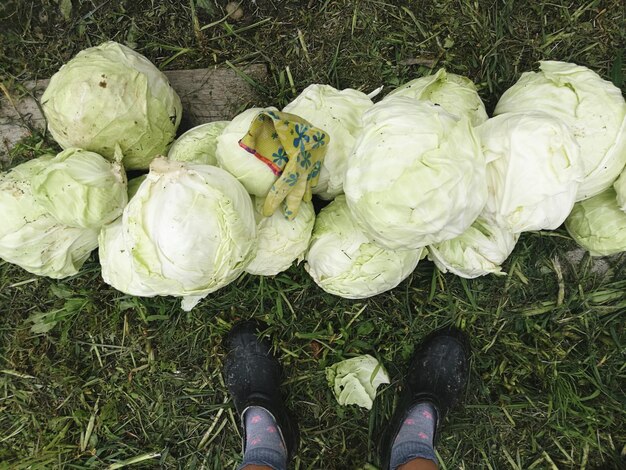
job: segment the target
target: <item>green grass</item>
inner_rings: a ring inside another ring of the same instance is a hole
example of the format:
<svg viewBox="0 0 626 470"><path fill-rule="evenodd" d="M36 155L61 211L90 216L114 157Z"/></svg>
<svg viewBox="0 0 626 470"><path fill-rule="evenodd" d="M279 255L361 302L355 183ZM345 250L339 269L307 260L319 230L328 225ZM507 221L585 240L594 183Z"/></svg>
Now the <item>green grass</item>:
<svg viewBox="0 0 626 470"><path fill-rule="evenodd" d="M321 292L299 265L274 278L245 276L206 299L191 313L182 312L174 298L138 299L117 292L102 282L95 253L78 276L58 282L37 277L0 261L0 468L96 468L124 464L138 468L234 468L240 458L240 438L223 382L221 339L236 320L255 316L266 321L286 370L285 389L301 423L303 440L295 468L342 469L378 463L375 443L381 426L392 413L405 364L415 342L436 327L453 323L467 330L473 346L472 375L464 405L448 419L438 447L444 468L527 469L565 468L616 469L626 466L626 331L626 256L609 259L610 271L601 273L590 257L572 263L565 255L576 247L564 231L525 233L505 266L508 275L468 281L440 273L427 261L421 262L412 276L391 292L363 301L347 301ZM130 44L163 68L173 69L225 64L268 63L271 74L258 104L283 105L310 82L370 90L382 84L393 86L442 66L475 80L490 110L504 89L541 59L571 60L592 68L624 89L625 16L620 0L534 2L449 0L400 2L366 1L246 1L241 22L223 18L225 2L197 1L129 2L73 0L70 13L67 1L42 0L36 3L8 0L0 5L0 79L8 85L37 77L48 77L80 49L111 39ZM337 405L325 381L324 367L341 359L366 352L377 356L387 366L393 383L383 388L372 412ZM4 168L39 154L54 144L37 134L14 150Z"/></svg>

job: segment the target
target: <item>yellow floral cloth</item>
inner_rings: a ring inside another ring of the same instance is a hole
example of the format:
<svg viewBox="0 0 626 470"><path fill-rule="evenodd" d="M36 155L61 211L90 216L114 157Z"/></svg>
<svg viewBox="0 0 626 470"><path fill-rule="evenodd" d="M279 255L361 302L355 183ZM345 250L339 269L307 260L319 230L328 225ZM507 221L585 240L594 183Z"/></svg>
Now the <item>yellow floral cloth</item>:
<svg viewBox="0 0 626 470"><path fill-rule="evenodd" d="M324 132L297 115L282 112L264 111L259 113L253 121L246 135L240 140L239 145L267 165L278 178L267 195L263 208L263 216L271 216L284 200L284 214L289 219L293 219L297 214L302 201L310 201L312 196L311 189L317 184L323 159L329 142L329 136Z"/></svg>

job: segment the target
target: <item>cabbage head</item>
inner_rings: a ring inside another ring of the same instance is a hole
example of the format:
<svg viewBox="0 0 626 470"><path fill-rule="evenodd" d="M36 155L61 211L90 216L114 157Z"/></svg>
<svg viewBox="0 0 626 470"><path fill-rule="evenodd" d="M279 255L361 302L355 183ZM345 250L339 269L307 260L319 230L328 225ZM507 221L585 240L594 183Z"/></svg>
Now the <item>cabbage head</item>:
<svg viewBox="0 0 626 470"><path fill-rule="evenodd" d="M76 274L97 245L98 230L70 227L59 222L42 206L38 204L32 192L31 180L54 160L54 155L46 155L17 166L7 173L0 174L0 212L2 219L0 226L0 258L17 265L31 273L58 279L65 278Z"/></svg>
<svg viewBox="0 0 626 470"><path fill-rule="evenodd" d="M501 265L509 256L514 248L519 236L497 226L494 222L483 216L479 216L469 229L458 237L428 247L428 258L435 263L439 270L445 273L449 271L459 276L470 279L489 274L503 275Z"/></svg>
<svg viewBox="0 0 626 470"><path fill-rule="evenodd" d="M371 107L363 116L363 128L349 161L344 188L350 210L367 235L381 246L391 249L415 249L456 237L465 231L476 219L485 205L487 196L486 165L479 141L467 117L457 118L432 103L401 96L387 98Z"/></svg>
<svg viewBox="0 0 626 470"><path fill-rule="evenodd" d="M615 181L614 188L616 192L618 205L622 211L626 212L626 167L620 177Z"/></svg>
<svg viewBox="0 0 626 470"><path fill-rule="evenodd" d="M183 133L171 146L168 153L168 158L173 161L182 161L217 166L217 161L216 153L217 147L217 139L222 132L229 123L229 121L215 121L197 126Z"/></svg>
<svg viewBox="0 0 626 470"><path fill-rule="evenodd" d="M377 388L382 384L390 384L389 376L378 360L370 355L363 355L336 363L326 369L326 376L329 384L338 403L343 406L350 405L358 405L371 411L376 394Z"/></svg>
<svg viewBox="0 0 626 470"><path fill-rule="evenodd" d="M249 194L259 197L265 197L277 178L270 168L260 160L239 146L239 142L247 133L254 118L262 111L279 111L273 107L267 108L251 108L236 116L224 129L217 139L217 147L216 154L218 165L236 178L245 188Z"/></svg>
<svg viewBox="0 0 626 470"><path fill-rule="evenodd" d="M159 295L169 295L192 298L183 303L183 308L190 309L203 297L228 284L239 276L255 255L257 244L257 233L251 199L243 187L230 175L218 167L169 161L162 156L153 161L148 175L126 207L122 217L122 226L125 249L130 251L132 268L143 285ZM123 291L124 279L119 282L111 278L111 285Z"/></svg>
<svg viewBox="0 0 626 470"><path fill-rule="evenodd" d="M126 176L121 163L121 154L118 154L118 160L112 163L96 153L76 148L71 148L61 152L48 162L44 168L32 178L32 190L37 202L60 222L68 226L98 229L102 226L113 221L120 216L128 201Z"/></svg>
<svg viewBox="0 0 626 470"><path fill-rule="evenodd" d="M502 95L495 109L494 115L515 112L525 112L542 111L562 120L572 129L574 137L580 146L584 169L584 179L578 189L576 199L578 201L594 196L612 185L626 163L626 103L620 90L611 83L586 67L570 63L554 61L540 61L540 72L524 72L520 79Z"/></svg>
<svg viewBox="0 0 626 470"><path fill-rule="evenodd" d="M348 160L358 134L361 128L361 118L364 112L373 105L372 101L365 93L352 89L338 90L329 85L313 84L304 89L299 96L285 107L283 111L301 116L315 126L326 132L330 137L325 157L321 169L318 184L313 188L313 192L323 199L330 200L343 192L343 182Z"/></svg>
<svg viewBox="0 0 626 470"><path fill-rule="evenodd" d="M288 220L281 211L277 211L269 217L263 217L262 210L265 199L253 198L258 236L258 245L256 256L244 270L250 274L272 276L286 270L296 261L301 261L308 247L315 220L315 214L312 202L302 202L297 215L293 220Z"/></svg>
<svg viewBox="0 0 626 470"><path fill-rule="evenodd" d="M468 116L473 126L478 126L488 119L485 107L477 91L475 84L468 78L448 72L443 68L438 70L435 74L415 79L391 91L387 96L405 96L419 100L426 100L441 106L446 111L457 116Z"/></svg>
<svg viewBox="0 0 626 470"><path fill-rule="evenodd" d="M368 239L349 212L344 195L340 195L320 212L316 218L310 245L306 257L305 268L314 280L324 291L344 298L357 299L370 297L392 289L412 273L421 257L423 249L402 249L392 250L381 247Z"/></svg>
<svg viewBox="0 0 626 470"><path fill-rule="evenodd" d="M570 130L564 122L548 114L540 112L502 114L489 120L478 128L487 164L487 179L489 191L485 212L493 216L497 224L513 233L544 229L555 229L562 224L573 207L580 182L584 176L579 147Z"/></svg>
<svg viewBox="0 0 626 470"><path fill-rule="evenodd" d="M82 51L62 67L52 78L41 99L42 107L52 136L64 149L76 147L95 152L109 159L113 159L116 144L120 145L124 158L124 166L129 169L147 169L151 160L158 154L164 154L175 136L182 114L181 100L169 84L167 77L142 55L125 46L111 41Z"/></svg>
<svg viewBox="0 0 626 470"><path fill-rule="evenodd" d="M566 229L576 242L593 256L606 256L626 251L626 214L617 206L616 194L614 188L610 188L605 191L589 199L576 203L570 215L565 222Z"/></svg>

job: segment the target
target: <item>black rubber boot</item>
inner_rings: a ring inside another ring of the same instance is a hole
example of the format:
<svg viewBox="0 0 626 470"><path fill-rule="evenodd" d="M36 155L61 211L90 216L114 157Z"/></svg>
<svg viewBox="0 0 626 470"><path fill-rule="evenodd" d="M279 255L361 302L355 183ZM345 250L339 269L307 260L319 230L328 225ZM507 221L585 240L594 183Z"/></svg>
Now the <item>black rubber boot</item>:
<svg viewBox="0 0 626 470"><path fill-rule="evenodd" d="M265 408L274 418L278 426L288 454L288 461L292 459L297 449L299 441L299 435L297 423L285 406L281 397L280 388L282 370L278 361L271 352L271 345L268 339L259 337L259 332L264 330L265 326L257 322L248 321L238 323L231 329L225 342L227 353L224 366L224 374L226 383L241 422L244 452L246 440L245 429L243 422L243 414L250 406L259 406Z"/></svg>
<svg viewBox="0 0 626 470"><path fill-rule="evenodd" d="M401 398L390 423L382 436L381 445L382 469L389 470L392 446L399 431L407 415L413 406L421 402L431 402L437 411L437 424L434 437L436 442L439 429L449 411L460 399L468 381L469 375L469 358L470 350L468 338L462 331L455 328L446 328L434 332L427 336L420 344L416 345L403 386Z"/></svg>

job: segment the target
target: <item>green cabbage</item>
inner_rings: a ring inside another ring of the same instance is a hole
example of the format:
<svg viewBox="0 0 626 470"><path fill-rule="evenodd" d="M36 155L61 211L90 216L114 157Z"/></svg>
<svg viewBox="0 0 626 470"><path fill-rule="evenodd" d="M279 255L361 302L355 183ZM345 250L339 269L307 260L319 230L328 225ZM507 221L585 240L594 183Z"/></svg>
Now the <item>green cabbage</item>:
<svg viewBox="0 0 626 470"><path fill-rule="evenodd" d="M42 206L38 204L32 192L31 179L47 167L55 157L51 155L46 155L17 166L7 173L0 174L0 212L2 219L0 226L0 258L17 265L34 274L60 279L75 275L97 245L98 230L88 229L67 226L59 222Z"/></svg>
<svg viewBox="0 0 626 470"><path fill-rule="evenodd" d="M381 247L370 241L356 223L350 213L344 195L340 195L320 212L316 219L309 249L306 255L305 268L317 284L325 291L345 298L356 299L365 298L379 294L395 287L413 271L421 257L423 249L392 250Z"/></svg>
<svg viewBox="0 0 626 470"><path fill-rule="evenodd" d="M415 99L429 101L442 107L448 112L457 116L468 116L473 126L477 126L489 119L484 105L473 82L465 77L447 72L442 67L435 74L413 80L391 91L387 96L405 96Z"/></svg>
<svg viewBox="0 0 626 470"><path fill-rule="evenodd" d="M350 158L344 184L344 189L350 210L368 236L381 246L391 249L415 249L456 237L465 231L479 215L485 205L487 196L486 167L479 141L467 117L458 118L429 102L394 96L377 103L363 115L363 128Z"/></svg>
<svg viewBox="0 0 626 470"><path fill-rule="evenodd" d="M364 112L373 105L372 100L362 92L352 89L338 90L329 85L313 84L304 89L299 96L285 107L283 111L301 116L315 126L328 133L330 139L321 169L318 183L313 189L313 193L318 195L323 199L332 199L343 192L343 182L349 156L361 127L361 118Z"/></svg>
<svg viewBox="0 0 626 470"><path fill-rule="evenodd" d="M613 184L626 163L626 103L620 90L614 85L586 67L558 61L541 61L540 72L525 72L518 81L502 95L495 109L495 115L504 113L542 111L562 120L571 128L581 150L585 177L578 189L576 200L583 200L598 194Z"/></svg>
<svg viewBox="0 0 626 470"><path fill-rule="evenodd" d="M125 167L131 169L146 169L155 155L164 154L174 138L182 115L182 107L179 97L170 85L165 75L142 55L116 42L107 42L98 46L83 50L54 74L41 99L42 106L51 134L63 148L76 147L95 152L109 159L113 159L116 143L121 147Z"/></svg>
<svg viewBox="0 0 626 470"><path fill-rule="evenodd" d="M121 164L117 161L112 163L96 153L74 148L70 148L60 153L48 162L46 166L32 178L32 190L37 202L60 222L69 226L99 229L103 225L113 221L120 216L128 201L126 176Z"/></svg>
<svg viewBox="0 0 626 470"><path fill-rule="evenodd" d="M499 227L495 223L484 216L480 216L464 233L457 237L428 247L428 256L444 274L448 271L465 278L474 278L488 274L504 274L500 266L508 257L514 248L519 236Z"/></svg>
<svg viewBox="0 0 626 470"><path fill-rule="evenodd" d="M382 384L390 384L389 376L377 359L369 355L363 355L336 363L326 369L326 375L329 385L332 389L335 397L339 404L343 406L356 404L371 411L378 387Z"/></svg>
<svg viewBox="0 0 626 470"><path fill-rule="evenodd" d="M116 241L130 256L130 262L123 255L100 258L107 283L120 290L131 294L129 286L137 286L156 295L169 295L183 297L183 308L189 310L202 298L236 279L254 257L257 245L257 232L251 199L242 186L230 175L218 167L169 161L164 158L156 158L151 165L150 172L126 207L122 217L122 241ZM114 233L109 237L103 236L100 241L117 240ZM125 272L129 263L134 276L129 277ZM107 266L107 263L117 263L116 258L123 267ZM104 246L104 251L117 249Z"/></svg>
<svg viewBox="0 0 626 470"><path fill-rule="evenodd" d="M272 276L286 270L296 261L301 261L309 244L315 220L315 214L312 202L303 202L296 217L292 220L288 220L281 211L276 211L271 217L262 217L262 210L264 199L254 198L255 216L257 224L258 240L258 248L255 257L245 269L249 274Z"/></svg>
<svg viewBox="0 0 626 470"><path fill-rule="evenodd" d="M239 146L239 142L248 131L253 120L262 111L266 110L279 111L275 108L251 108L236 116L224 129L218 138L216 154L218 165L236 178L250 194L259 197L265 197L276 180L276 176L268 166L256 157Z"/></svg>
<svg viewBox="0 0 626 470"><path fill-rule="evenodd" d="M180 136L172 145L168 153L168 158L173 161L183 161L202 164L217 165L217 159L216 155L217 147L217 139L229 123L229 121L216 121L197 126L189 130Z"/></svg>
<svg viewBox="0 0 626 470"><path fill-rule="evenodd" d="M589 199L575 204L573 209L565 224L566 229L575 241L593 256L606 256L626 251L626 214L617 206L616 194L614 188L610 188L605 191Z"/></svg>
<svg viewBox="0 0 626 470"><path fill-rule="evenodd" d="M490 119L478 128L487 164L487 180L489 191L485 212L490 214L501 227L513 233L544 229L555 229L563 223L572 209L583 174L583 168L579 148L569 128L560 120L542 112L508 113Z"/></svg>

